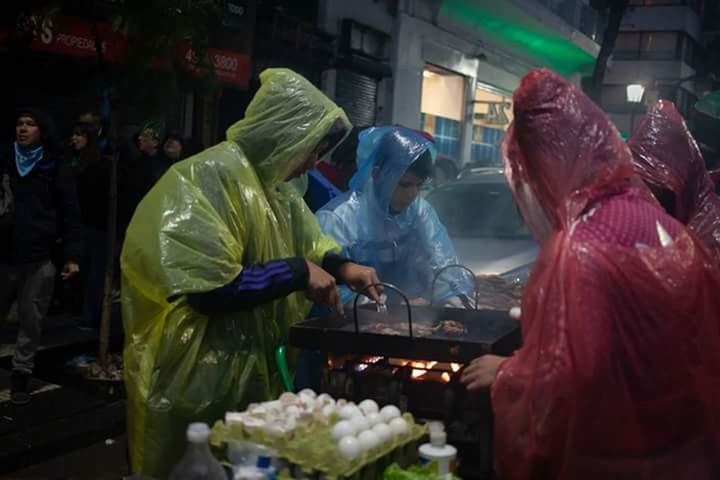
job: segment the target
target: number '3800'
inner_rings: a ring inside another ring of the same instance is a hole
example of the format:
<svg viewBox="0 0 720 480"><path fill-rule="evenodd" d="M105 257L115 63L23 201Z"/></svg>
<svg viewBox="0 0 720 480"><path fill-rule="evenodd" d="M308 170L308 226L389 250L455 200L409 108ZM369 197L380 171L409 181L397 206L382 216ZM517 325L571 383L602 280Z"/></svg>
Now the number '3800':
<svg viewBox="0 0 720 480"><path fill-rule="evenodd" d="M213 59L215 67L223 70L230 71L237 71L238 67L238 62L237 58L227 56L219 54L213 55Z"/></svg>

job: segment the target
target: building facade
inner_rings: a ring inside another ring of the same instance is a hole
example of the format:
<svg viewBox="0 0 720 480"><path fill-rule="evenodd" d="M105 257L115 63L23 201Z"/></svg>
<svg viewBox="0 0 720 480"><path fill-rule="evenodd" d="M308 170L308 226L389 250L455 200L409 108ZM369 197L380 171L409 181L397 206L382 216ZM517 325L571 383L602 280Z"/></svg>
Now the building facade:
<svg viewBox="0 0 720 480"><path fill-rule="evenodd" d="M434 135L439 153L453 160L460 166L468 164L492 166L501 165L500 144L512 117L512 94L524 74L533 67L548 67L579 83L581 76L591 73L598 52L602 22L586 0L553 1L549 0L422 0L388 1L358 0L351 2L321 0L319 4L319 28L338 39L337 63L323 75L323 88L348 112L355 125L396 124L422 129Z"/></svg>
<svg viewBox="0 0 720 480"><path fill-rule="evenodd" d="M702 0L631 0L623 18L612 58L606 73L600 102L624 137L630 135L644 114L647 106L662 98L674 101L680 112L692 123L693 106L701 94L702 86L697 76L705 55L701 17L703 6ZM646 91L641 103L628 102L627 86L631 84L641 84Z"/></svg>

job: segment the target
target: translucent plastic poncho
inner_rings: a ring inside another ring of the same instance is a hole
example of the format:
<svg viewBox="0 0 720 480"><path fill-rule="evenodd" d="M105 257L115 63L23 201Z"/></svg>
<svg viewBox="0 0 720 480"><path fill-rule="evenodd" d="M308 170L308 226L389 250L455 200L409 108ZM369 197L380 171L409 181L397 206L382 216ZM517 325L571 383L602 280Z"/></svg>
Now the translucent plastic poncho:
<svg viewBox="0 0 720 480"><path fill-rule="evenodd" d="M720 261L720 200L715 192L715 186L706 167L699 148L689 131L683 118L671 102L662 100L650 108L627 143L632 153L636 173L652 188L670 191L674 197L674 211L670 213L699 237L712 252L716 260Z"/></svg>
<svg viewBox="0 0 720 480"><path fill-rule="evenodd" d="M719 417L720 381L720 279L706 248L660 208L633 172L630 152L604 113L574 86L546 70L528 73L514 96L514 122L508 132L503 149L510 183L527 224L542 243L542 250L523 294L522 319L523 346L500 366L491 392L494 413L496 470L500 479L620 480L720 479Z"/></svg>
<svg viewBox="0 0 720 480"><path fill-rule="evenodd" d="M327 252L340 250L332 239L323 235L317 222L294 187L284 182L337 121L350 128L345 113L302 77L286 69L271 69L261 73L262 86L246 110L245 117L227 130L227 140L172 167L141 202L128 229L121 260L123 318L126 337L124 356L128 403L128 430L133 471L162 479L181 454L185 444L183 432L190 421L212 422L222 417L227 410L241 409L251 402L268 400L281 392L281 378L273 360L276 347L292 323L304 319L311 305L300 292L250 310L210 316L200 315L187 304L187 293L211 291L232 281L246 265L299 255L319 264Z"/></svg>
<svg viewBox="0 0 720 480"><path fill-rule="evenodd" d="M343 247L343 254L355 262L375 268L381 280L395 285L409 297L430 299L432 283L435 275L442 267L457 263L457 256L448 234L431 205L419 196L402 212L392 212L390 206L393 193L404 173L418 158L429 150L434 157L434 147L431 142L413 130L401 127L381 127L367 129L360 133L357 155L358 170L351 180L349 192L333 200L316 214L325 233L333 237ZM472 296L473 281L463 270L453 269L445 271L438 279L435 298L444 300L462 294ZM347 303L355 295L346 288L341 288L342 302Z"/></svg>

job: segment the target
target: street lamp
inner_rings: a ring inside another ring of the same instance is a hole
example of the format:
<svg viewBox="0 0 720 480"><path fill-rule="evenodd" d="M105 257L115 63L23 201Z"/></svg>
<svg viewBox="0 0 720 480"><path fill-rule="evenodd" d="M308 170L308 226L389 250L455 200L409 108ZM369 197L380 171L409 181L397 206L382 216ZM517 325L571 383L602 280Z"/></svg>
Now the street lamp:
<svg viewBox="0 0 720 480"><path fill-rule="evenodd" d="M645 87L641 84L629 84L626 89L626 93L627 101L631 103L638 103L642 102L643 96L645 91Z"/></svg>

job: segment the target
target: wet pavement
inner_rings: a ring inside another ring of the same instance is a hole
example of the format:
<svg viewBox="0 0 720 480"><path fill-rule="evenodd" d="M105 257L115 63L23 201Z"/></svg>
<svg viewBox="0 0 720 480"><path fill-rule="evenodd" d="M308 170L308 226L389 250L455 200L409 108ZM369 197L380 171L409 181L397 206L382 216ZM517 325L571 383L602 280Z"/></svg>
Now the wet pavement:
<svg viewBox="0 0 720 480"><path fill-rule="evenodd" d="M43 338L36 360L36 367L31 385L31 403L24 406L14 406L10 401L10 383L11 359L16 331L13 324L5 324L0 331L0 478L47 479L122 478L127 472L125 429L125 402L122 382L96 382L84 379L72 365L72 360L80 356L91 356L97 351L97 331L79 330L75 318L58 317L47 319L44 327ZM116 334L111 339L111 348L118 352L122 343L119 328L114 328Z"/></svg>

